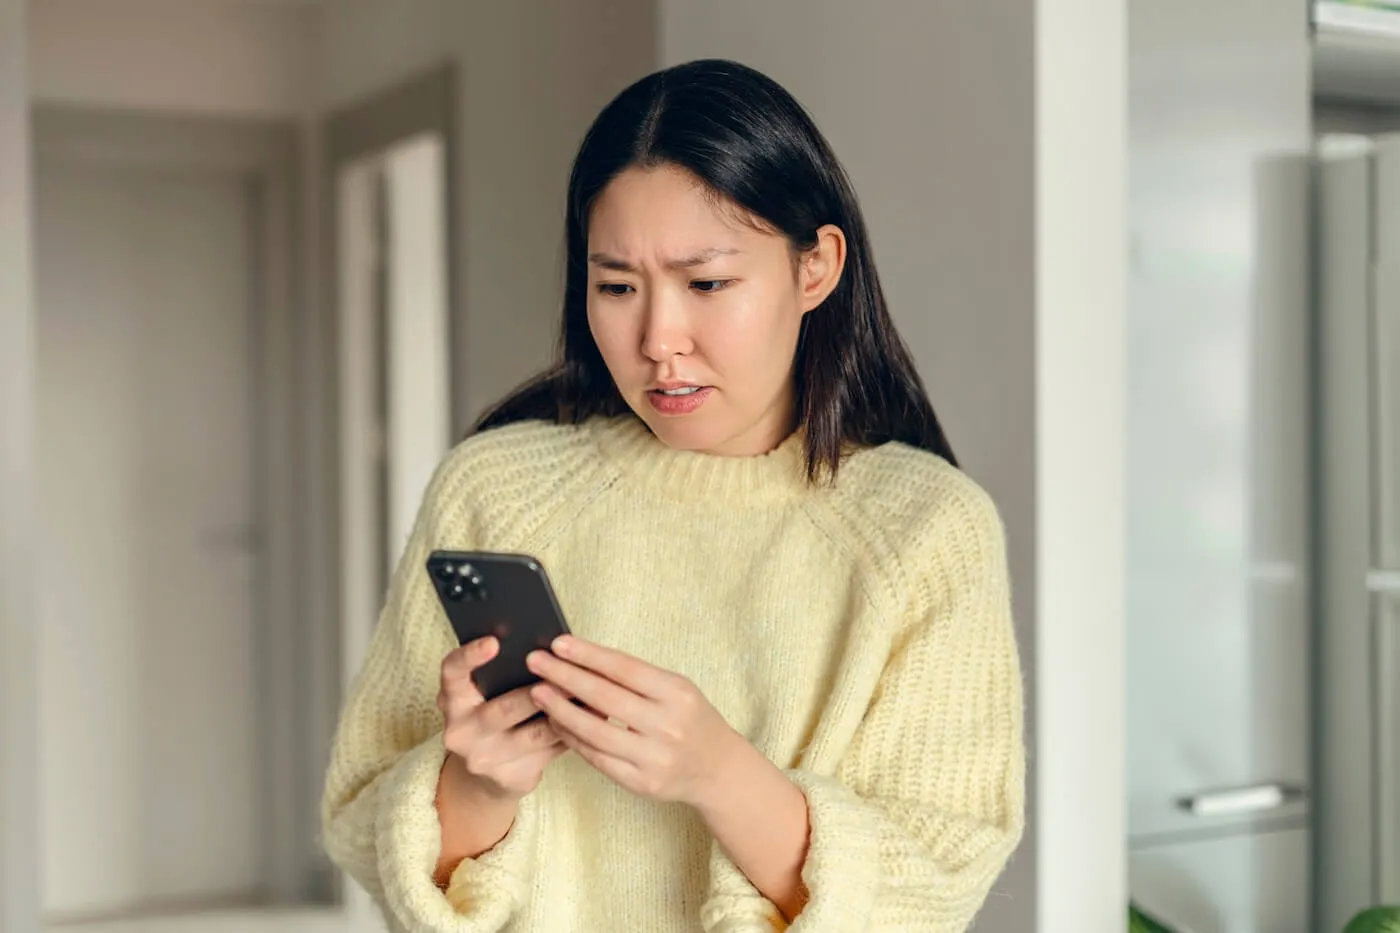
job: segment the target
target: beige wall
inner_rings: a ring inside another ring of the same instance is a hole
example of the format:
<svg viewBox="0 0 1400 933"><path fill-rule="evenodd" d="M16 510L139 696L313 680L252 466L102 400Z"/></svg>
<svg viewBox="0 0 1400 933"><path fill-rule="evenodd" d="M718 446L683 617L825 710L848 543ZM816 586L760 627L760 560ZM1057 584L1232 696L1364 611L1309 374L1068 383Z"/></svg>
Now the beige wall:
<svg viewBox="0 0 1400 933"><path fill-rule="evenodd" d="M892 314L912 350L956 452L967 470L991 491L1008 524L1018 626L1028 672L1034 670L1035 595L1035 354L1033 23L1027 4L893 2L863 5L838 0L775 2L665 0L662 5L661 54L664 64L711 56L734 58L763 70L789 88L811 112L849 171L863 206ZM1022 931L1033 927L1035 882L1032 832L984 913L978 929Z"/></svg>
<svg viewBox="0 0 1400 933"><path fill-rule="evenodd" d="M30 17L32 94L38 102L253 116L297 116L309 103L315 8L294 3L196 3L180 0L30 0Z"/></svg>
<svg viewBox="0 0 1400 933"><path fill-rule="evenodd" d="M460 429L485 406L540 367L551 355L562 294L563 210L569 163L590 120L615 93L653 68L655 60L655 13L648 0L580 0L566 4L468 4L446 0L418 0L390 5L368 0L342 0L326 6L318 68L320 95L326 106L337 107L447 59L457 63L460 85L460 156L454 217L459 237L455 258L462 287L457 314L456 357L462 367L457 418Z"/></svg>
<svg viewBox="0 0 1400 933"><path fill-rule="evenodd" d="M0 933L27 933L38 928L37 809L37 699L32 546L32 330L33 326L30 245L29 141L24 0L0 0Z"/></svg>

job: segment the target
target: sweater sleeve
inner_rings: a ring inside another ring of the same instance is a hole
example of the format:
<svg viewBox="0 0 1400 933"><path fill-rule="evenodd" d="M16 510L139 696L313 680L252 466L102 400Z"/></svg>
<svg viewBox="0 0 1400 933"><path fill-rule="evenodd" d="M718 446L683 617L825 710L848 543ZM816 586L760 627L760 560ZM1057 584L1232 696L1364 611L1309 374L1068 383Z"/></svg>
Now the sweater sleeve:
<svg viewBox="0 0 1400 933"><path fill-rule="evenodd" d="M537 830L535 806L527 796L507 837L486 854L460 863L444 892L432 879L441 845L441 830L435 803L439 775L445 759L442 716L436 705L441 661L457 642L442 616L424 564L433 545L439 503L449 476L446 463L430 483L419 517L391 581L388 595L363 665L351 687L335 735L322 798L323 841L330 858L369 892L397 929L425 933L497 933L529 896Z"/></svg>
<svg viewBox="0 0 1400 933"><path fill-rule="evenodd" d="M856 930L961 933L967 929L1020 839L1023 827L1024 783L1021 674L1013 630L1002 527L989 499L971 496L937 545L925 607L892 653L867 712L833 774L799 768L786 772L808 799L811 841L802 874L811 899L789 928L792 933L845 933ZM780 915L715 845L711 862L711 897L704 910L703 922L710 933L781 930L785 926Z"/></svg>

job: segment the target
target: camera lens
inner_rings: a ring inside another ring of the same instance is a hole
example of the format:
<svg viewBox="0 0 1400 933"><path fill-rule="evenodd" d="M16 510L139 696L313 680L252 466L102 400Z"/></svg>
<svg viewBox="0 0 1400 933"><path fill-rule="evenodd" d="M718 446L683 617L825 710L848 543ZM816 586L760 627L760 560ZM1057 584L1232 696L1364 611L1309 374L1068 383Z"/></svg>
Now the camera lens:
<svg viewBox="0 0 1400 933"><path fill-rule="evenodd" d="M459 579L455 585L462 587L464 595L468 598L479 600L485 598L486 592L483 578L474 566L464 563L457 566L456 571Z"/></svg>
<svg viewBox="0 0 1400 933"><path fill-rule="evenodd" d="M438 579L444 582L448 582L455 578L457 574L457 568L451 561L437 565L435 573Z"/></svg>
<svg viewBox="0 0 1400 933"><path fill-rule="evenodd" d="M459 601L463 599L467 593L467 587L459 580L454 580L445 586L445 594L450 600Z"/></svg>

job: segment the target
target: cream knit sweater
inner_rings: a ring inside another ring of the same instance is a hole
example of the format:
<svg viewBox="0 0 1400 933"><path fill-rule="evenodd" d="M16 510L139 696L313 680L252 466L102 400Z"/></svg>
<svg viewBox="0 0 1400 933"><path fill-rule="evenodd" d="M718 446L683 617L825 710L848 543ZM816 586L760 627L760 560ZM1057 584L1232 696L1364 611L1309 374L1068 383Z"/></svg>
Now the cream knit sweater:
<svg viewBox="0 0 1400 933"><path fill-rule="evenodd" d="M807 486L797 434L765 457L721 458L669 449L630 416L572 428L528 422L479 434L457 447L437 470L393 581L364 666L351 689L335 739L323 800L324 842L332 858L375 896L394 930L441 933L664 933L783 930L782 917L720 851L693 810L632 797L571 754L551 764L505 839L486 855L461 863L444 893L431 879L441 842L433 796L444 755L436 697L441 659L456 643L423 567L432 548L526 551L542 559L574 632L689 677L733 726L788 773L808 798L812 834L804 874L811 900L790 928L795 933L965 930L1021 836L1023 815L1022 697L1001 524L989 497L963 474L929 453L894 443L850 455L834 488Z"/></svg>

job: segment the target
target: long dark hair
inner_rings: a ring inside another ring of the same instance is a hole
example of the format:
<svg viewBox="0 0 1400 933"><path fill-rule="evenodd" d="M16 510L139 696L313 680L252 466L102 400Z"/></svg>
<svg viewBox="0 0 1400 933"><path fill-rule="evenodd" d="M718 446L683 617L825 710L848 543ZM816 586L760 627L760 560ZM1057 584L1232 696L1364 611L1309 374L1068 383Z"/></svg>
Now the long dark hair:
<svg viewBox="0 0 1400 933"><path fill-rule="evenodd" d="M653 73L625 89L600 113L583 139L570 176L566 222L567 265L558 361L554 365L504 398L479 420L474 431L532 419L578 424L595 415L620 415L631 411L613 383L587 321L588 229L591 207L604 188L626 168L674 165L695 174L709 190L785 236L796 251L812 249L821 225L839 226L847 238L847 257L842 276L830 297L803 317L795 362L797 415L806 432L807 473L811 481L837 473L844 449L900 441L957 463L909 354L891 322L875 268L865 224L851 184L830 147L802 106L773 79L732 61L702 59Z"/></svg>

